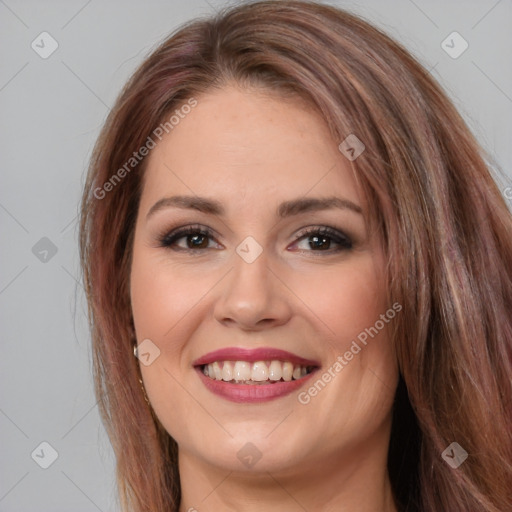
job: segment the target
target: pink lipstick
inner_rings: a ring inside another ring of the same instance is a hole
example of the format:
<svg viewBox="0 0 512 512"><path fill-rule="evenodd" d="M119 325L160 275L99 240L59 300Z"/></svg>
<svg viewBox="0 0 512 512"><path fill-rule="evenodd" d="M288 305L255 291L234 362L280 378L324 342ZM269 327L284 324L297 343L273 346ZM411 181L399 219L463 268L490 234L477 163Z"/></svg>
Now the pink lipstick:
<svg viewBox="0 0 512 512"><path fill-rule="evenodd" d="M204 355L194 361L193 365L205 387L215 394L233 402L244 403L264 402L290 394L305 385L320 366L318 362L313 360L304 358L287 351L266 347L252 349L231 347L214 351Z"/></svg>

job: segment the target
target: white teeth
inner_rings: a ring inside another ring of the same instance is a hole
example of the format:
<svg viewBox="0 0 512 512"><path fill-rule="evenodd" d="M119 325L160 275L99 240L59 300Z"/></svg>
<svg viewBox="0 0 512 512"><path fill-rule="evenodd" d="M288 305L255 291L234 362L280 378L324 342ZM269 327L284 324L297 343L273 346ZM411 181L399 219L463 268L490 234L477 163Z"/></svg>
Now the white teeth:
<svg viewBox="0 0 512 512"><path fill-rule="evenodd" d="M267 364L263 361L259 361L253 363L252 367L251 380L259 382L268 380L269 370Z"/></svg>
<svg viewBox="0 0 512 512"><path fill-rule="evenodd" d="M248 362L240 361L236 361L234 366L233 373L233 378L237 381L243 381L251 379L251 367Z"/></svg>
<svg viewBox="0 0 512 512"><path fill-rule="evenodd" d="M269 368L269 372L268 376L271 381L276 381L281 380L282 376L282 366L281 362L274 360L275 361L271 361Z"/></svg>
<svg viewBox="0 0 512 512"><path fill-rule="evenodd" d="M284 362L283 365L282 373L282 377L284 381L290 381L292 380L293 372L293 364L290 362Z"/></svg>
<svg viewBox="0 0 512 512"><path fill-rule="evenodd" d="M227 381L229 381L233 379L233 370L232 363L228 361L227 361L223 363L222 374L222 380Z"/></svg>
<svg viewBox="0 0 512 512"><path fill-rule="evenodd" d="M205 365L202 370L205 375L215 380L246 384L268 384L283 380L287 382L300 379L308 375L308 370L306 366L296 365L290 362L284 362L277 360L270 361L259 361L252 363L244 361L218 361Z"/></svg>
<svg viewBox="0 0 512 512"><path fill-rule="evenodd" d="M214 375L212 376L217 380L223 380L222 374L222 370L220 367L218 362L215 362L211 365L208 365L209 369L210 376ZM213 374L212 373L212 369L211 371L210 366L213 368Z"/></svg>

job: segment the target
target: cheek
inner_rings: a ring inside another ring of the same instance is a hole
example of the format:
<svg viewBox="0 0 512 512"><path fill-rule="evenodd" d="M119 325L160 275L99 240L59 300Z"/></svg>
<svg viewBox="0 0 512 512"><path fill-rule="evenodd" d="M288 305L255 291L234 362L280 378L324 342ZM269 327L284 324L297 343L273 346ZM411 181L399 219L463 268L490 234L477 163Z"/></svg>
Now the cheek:
<svg viewBox="0 0 512 512"><path fill-rule="evenodd" d="M381 263L369 256L355 260L349 264L330 269L323 277L324 286L313 286L312 281L304 283L304 290L310 290L312 309L329 329L332 342L328 348L329 354L328 365L334 364L338 356L343 356L343 368L329 385L329 392L323 394L316 404L330 410L336 407L352 411L351 416L346 419L346 427L355 429L359 423L368 422L368 428L373 427L387 414L392 403L398 372L392 341L389 336L389 325L397 314L387 302L387 290ZM373 415L372 421L367 420Z"/></svg>
<svg viewBox="0 0 512 512"><path fill-rule="evenodd" d="M167 430L173 435L180 433L179 422L169 411L184 410L187 397L179 383L183 349L190 334L186 320L194 306L203 294L204 283L199 279L195 279L185 272L181 272L169 265L165 260L165 255L155 255L139 247L134 250L132 262L130 285L132 311L138 343L146 339L150 340L159 348L159 356L149 365L139 364L146 392L153 408Z"/></svg>
<svg viewBox="0 0 512 512"><path fill-rule="evenodd" d="M134 255L131 273L131 302L135 325L138 336L153 337L163 340L166 334L191 311L208 289L212 287L214 283L211 276L192 273L186 269L177 269L164 261L165 255L156 257L143 252L134 251Z"/></svg>
<svg viewBox="0 0 512 512"><path fill-rule="evenodd" d="M296 279L295 291L304 301L325 328L323 332L341 346L355 337L366 328L373 326L379 318L389 307L386 303L386 288L380 267L376 265L374 260L369 254L343 264L301 274L300 279Z"/></svg>

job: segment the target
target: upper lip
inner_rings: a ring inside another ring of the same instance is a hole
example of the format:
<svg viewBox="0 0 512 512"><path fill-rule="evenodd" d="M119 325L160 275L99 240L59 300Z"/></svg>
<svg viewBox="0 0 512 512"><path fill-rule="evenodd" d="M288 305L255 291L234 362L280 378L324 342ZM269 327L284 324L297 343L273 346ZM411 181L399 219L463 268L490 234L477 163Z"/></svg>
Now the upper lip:
<svg viewBox="0 0 512 512"><path fill-rule="evenodd" d="M288 361L296 365L309 366L320 366L317 361L306 359L290 352L269 347L262 347L253 349L245 348L229 347L210 352L200 357L193 362L193 366L199 366L209 364L218 361L243 361L250 362L275 360L284 361Z"/></svg>

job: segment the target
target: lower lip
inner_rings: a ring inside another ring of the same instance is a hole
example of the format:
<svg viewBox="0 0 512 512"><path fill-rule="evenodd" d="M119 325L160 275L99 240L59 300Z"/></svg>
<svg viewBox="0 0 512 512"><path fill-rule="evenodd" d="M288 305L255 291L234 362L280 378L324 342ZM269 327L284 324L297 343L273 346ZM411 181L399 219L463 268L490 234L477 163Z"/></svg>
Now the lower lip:
<svg viewBox="0 0 512 512"><path fill-rule="evenodd" d="M256 403L269 401L290 394L297 390L310 380L311 376L318 370L316 369L309 374L300 379L296 380L259 385L235 384L212 379L209 377L205 376L201 368L195 368L199 376L206 387L213 393L230 401L240 403Z"/></svg>

